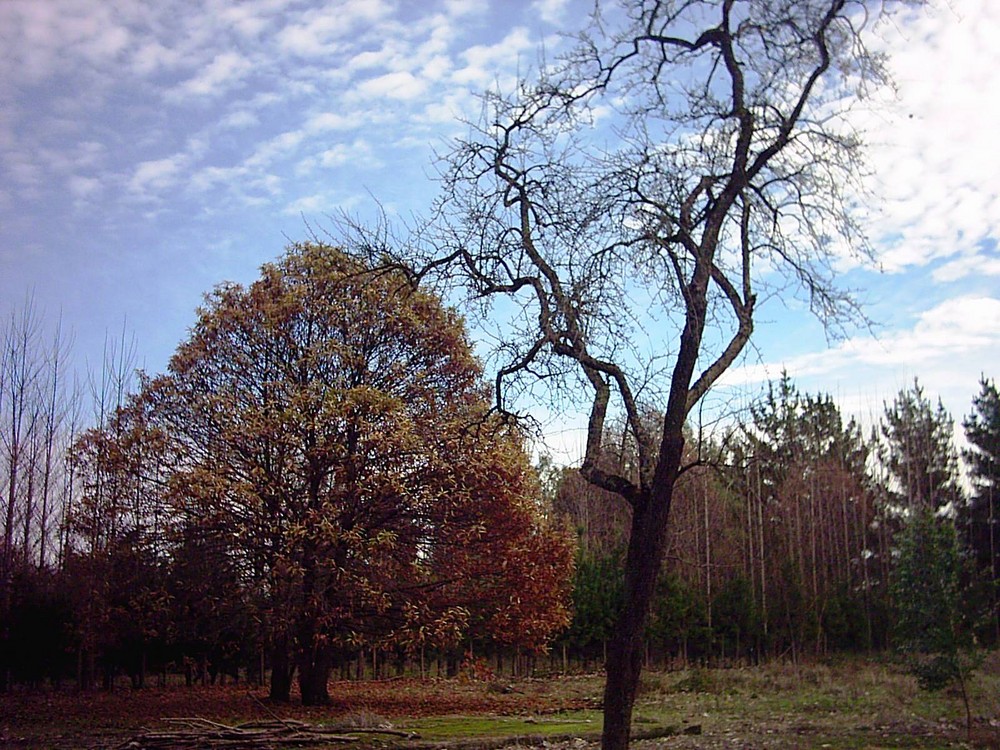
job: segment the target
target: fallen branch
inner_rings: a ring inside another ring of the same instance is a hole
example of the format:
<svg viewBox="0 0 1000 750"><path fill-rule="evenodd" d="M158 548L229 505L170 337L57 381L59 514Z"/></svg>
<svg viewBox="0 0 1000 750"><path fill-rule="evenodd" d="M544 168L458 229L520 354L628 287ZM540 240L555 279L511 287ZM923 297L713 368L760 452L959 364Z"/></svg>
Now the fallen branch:
<svg viewBox="0 0 1000 750"><path fill-rule="evenodd" d="M164 718L165 722L185 725L187 729L168 731L147 730L119 745L118 750L167 750L171 748L203 748L231 750L258 750L262 748L303 747L333 743L346 743L357 742L358 738L327 728L290 720L255 722L232 726L197 717Z"/></svg>
<svg viewBox="0 0 1000 750"><path fill-rule="evenodd" d="M247 696L276 721L290 727L296 724L300 724L302 723L293 720L283 719L276 714L271 708L251 692L247 689Z"/></svg>

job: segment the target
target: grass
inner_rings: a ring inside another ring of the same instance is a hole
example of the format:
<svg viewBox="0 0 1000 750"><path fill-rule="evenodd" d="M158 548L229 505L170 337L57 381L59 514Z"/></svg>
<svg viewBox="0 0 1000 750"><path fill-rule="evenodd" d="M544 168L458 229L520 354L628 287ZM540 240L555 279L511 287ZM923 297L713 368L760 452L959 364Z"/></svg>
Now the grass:
<svg viewBox="0 0 1000 750"><path fill-rule="evenodd" d="M777 664L741 669L702 669L645 673L633 718L636 731L656 727L701 727L702 735L671 739L672 748L712 748L741 743L744 747L815 749L835 748L877 750L966 748L961 700L947 692L931 693L919 689L915 680L889 660L851 658L803 666ZM538 718L489 716L435 717L403 723L426 739L442 741L472 737L593 735L600 732L601 718L598 710L567 712ZM979 727L974 747L1000 747L1000 654L993 654L976 677L972 692ZM527 683L556 703L598 699L604 682L598 675Z"/></svg>
<svg viewBox="0 0 1000 750"><path fill-rule="evenodd" d="M777 664L747 669L699 670L645 675L637 708L638 717L666 724L680 720L700 721L707 733L769 732L797 738L792 747L924 748L955 747L964 734L964 715L960 699L946 691L934 694L919 689L915 680L888 661L849 659L836 663L799 666ZM1000 654L992 654L974 681L972 692L978 739L986 747L997 747L1000 740Z"/></svg>
<svg viewBox="0 0 1000 750"><path fill-rule="evenodd" d="M598 711L572 711L553 717L452 716L436 717L401 722L396 726L417 732L423 740L449 740L476 737L509 737L579 735L592 734L601 730L601 718Z"/></svg>
<svg viewBox="0 0 1000 750"><path fill-rule="evenodd" d="M165 716L195 716L232 723L266 717L268 711L314 723L339 724L353 717L356 726L378 726L384 723L415 732L426 742L505 737L555 738L597 735L601 728L599 702L604 682L600 674L515 681L511 690L473 680L405 680L376 683L330 683L334 704L329 708L266 707L248 696L245 687L181 689L171 688L117 693L14 692L0 702L0 747L93 747L95 738L115 738L115 744L140 726L157 726ZM644 673L634 716L636 730L700 728L700 734L672 737L667 745L678 750L712 750L737 746L781 750L945 748L964 748L964 714L958 696L920 691L914 679L888 660L856 658L804 666L775 664L753 668L707 669ZM977 722L974 747L1000 747L1000 654L991 654L973 680L972 699Z"/></svg>

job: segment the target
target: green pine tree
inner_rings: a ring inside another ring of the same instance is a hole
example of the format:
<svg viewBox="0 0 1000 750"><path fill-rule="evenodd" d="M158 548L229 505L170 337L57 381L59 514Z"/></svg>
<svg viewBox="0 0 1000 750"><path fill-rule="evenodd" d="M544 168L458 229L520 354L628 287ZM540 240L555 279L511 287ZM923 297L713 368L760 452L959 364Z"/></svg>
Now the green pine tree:
<svg viewBox="0 0 1000 750"><path fill-rule="evenodd" d="M897 647L905 656L908 668L917 678L921 687L928 690L939 690L954 684L962 698L966 715L967 731L970 735L972 722L968 688L970 676L979 664L971 627L963 601L960 575L962 562L954 524L948 519L934 514L927 508L915 508L901 536L892 585L897 617L896 625Z"/></svg>

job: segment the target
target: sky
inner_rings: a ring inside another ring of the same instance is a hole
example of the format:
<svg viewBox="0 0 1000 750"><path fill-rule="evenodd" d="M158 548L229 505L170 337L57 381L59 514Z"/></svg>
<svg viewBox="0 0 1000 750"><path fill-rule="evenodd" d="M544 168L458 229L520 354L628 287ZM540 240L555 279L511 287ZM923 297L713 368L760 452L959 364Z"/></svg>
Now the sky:
<svg viewBox="0 0 1000 750"><path fill-rule="evenodd" d="M333 225L330 217L345 211L366 222L381 208L404 221L426 212L437 190L433 160L480 110L476 94L496 85L509 89L516 77L557 53L586 21L587 0L67 0L0 0L0 321L22 309L29 298L49 328L61 317L80 367L99 366L106 337L134 336L138 366L159 373L193 324L203 294L222 281L249 282L291 242ZM756 326L753 352L726 377L726 387L746 397L786 370L803 391L832 393L846 413L871 418L917 375L929 396L941 399L958 421L968 412L981 375L1000 378L1000 150L995 135L1000 113L1000 4L994 0L934 0L927 9L904 14L871 41L886 52L899 89L879 110L866 112L875 201L867 228L878 253L877 267L844 267L843 282L859 290L875 326L832 341L796 302L766 306ZM583 445L580 421L554 432L553 448L569 457Z"/></svg>

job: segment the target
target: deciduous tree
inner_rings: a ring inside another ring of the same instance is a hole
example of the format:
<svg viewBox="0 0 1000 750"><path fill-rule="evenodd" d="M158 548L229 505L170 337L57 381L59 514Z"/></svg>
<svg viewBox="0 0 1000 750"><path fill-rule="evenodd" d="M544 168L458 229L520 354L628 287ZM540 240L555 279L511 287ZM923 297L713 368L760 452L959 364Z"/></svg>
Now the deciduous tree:
<svg viewBox="0 0 1000 750"><path fill-rule="evenodd" d="M142 394L127 397L122 405L109 411L102 425L86 431L74 441L69 456L79 488L70 516L71 533L78 546L68 566L78 601L76 616L80 651L78 676L81 686L88 686L101 666L105 686L110 686L117 669L126 668L136 688L144 686L149 648L165 640L169 623L165 571L174 517L168 505L167 479L178 461L171 438L153 424L150 401Z"/></svg>
<svg viewBox="0 0 1000 750"><path fill-rule="evenodd" d="M207 522L224 527L248 579L264 592L271 656L271 698L287 701L293 669L297 669L302 699L307 705L327 702L327 679L334 661L364 645L446 643L456 640L476 615L490 621L500 639L517 639L512 619L525 618L524 633L534 647L566 621L558 576L568 576L571 553L551 555L561 542L537 524L537 483L516 434L487 417L481 370L470 349L462 320L435 297L414 288L398 273L376 274L342 250L312 243L294 246L250 286L222 285L208 297L189 340L179 347L167 373L148 388L164 430L180 443L183 463L172 479L176 501Z"/></svg>
<svg viewBox="0 0 1000 750"><path fill-rule="evenodd" d="M32 591L16 592L18 583L52 582L46 570L53 563L58 545L52 544L52 535L64 508L58 488L65 479L64 465L60 457L65 440L64 421L69 411L70 395L65 383L68 345L60 325L48 341L40 313L29 296L23 306L0 325L0 692L7 687L9 657L24 658L22 646L10 641L10 628L15 616L12 606L16 598L35 595Z"/></svg>
<svg viewBox="0 0 1000 750"><path fill-rule="evenodd" d="M608 657L603 747L620 750L628 745L632 709L640 673L644 627L664 551L673 488L684 467L686 422L701 399L746 347L760 296L798 290L821 319L836 325L858 310L833 282L834 261L849 252L864 253L867 246L854 218L861 138L841 117L865 92L885 79L879 60L866 51L861 32L876 14L862 3L839 0L722 0L626 0L606 8L572 55L509 95L487 94L482 118L445 158L432 266L461 276L476 298L510 297L514 311L498 330L497 400L502 409L517 409L519 394L531 395L539 377L568 399L589 404L588 435L580 475L631 505L631 529L625 563L624 602ZM625 476L603 463L605 423L610 413L620 414L637 450L637 471ZM654 436L644 426L651 410L662 426Z"/></svg>

